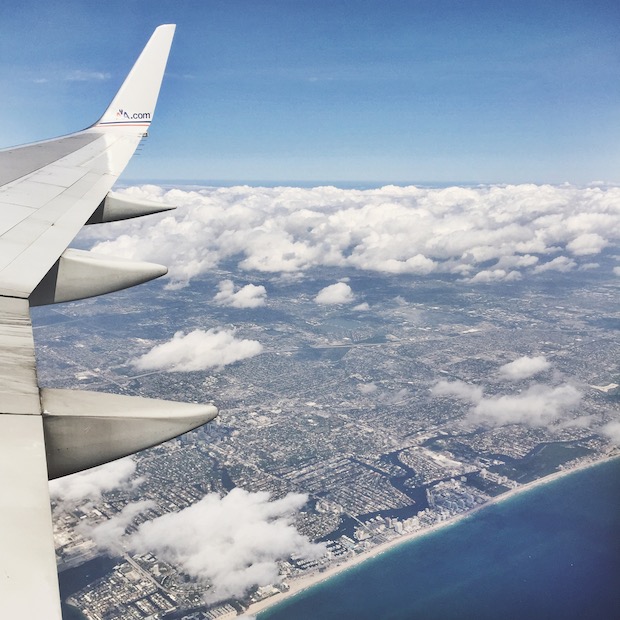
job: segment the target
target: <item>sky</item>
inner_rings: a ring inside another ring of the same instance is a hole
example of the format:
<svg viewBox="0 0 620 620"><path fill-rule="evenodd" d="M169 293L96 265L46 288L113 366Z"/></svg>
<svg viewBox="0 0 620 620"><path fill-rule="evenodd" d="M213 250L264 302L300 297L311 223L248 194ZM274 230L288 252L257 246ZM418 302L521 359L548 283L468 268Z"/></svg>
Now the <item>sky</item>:
<svg viewBox="0 0 620 620"><path fill-rule="evenodd" d="M611 0L479 0L180 0L176 2L139 0L24 2L0 7L0 114L0 145L7 146L69 133L94 123L109 103L153 29L161 23L177 23L177 31L151 135L141 154L128 166L123 179L140 180L381 182L586 183L620 182L620 4Z"/></svg>

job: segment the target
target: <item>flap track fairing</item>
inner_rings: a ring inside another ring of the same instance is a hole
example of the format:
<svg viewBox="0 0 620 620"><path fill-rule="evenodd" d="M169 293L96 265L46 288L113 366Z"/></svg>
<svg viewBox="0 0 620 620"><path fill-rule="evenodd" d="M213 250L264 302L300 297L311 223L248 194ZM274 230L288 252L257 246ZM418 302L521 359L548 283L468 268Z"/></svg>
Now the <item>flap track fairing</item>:
<svg viewBox="0 0 620 620"><path fill-rule="evenodd" d="M120 290L155 279L167 273L167 268L159 264L126 260L76 249L67 249L35 289L29 298L30 306L37 306L78 300Z"/></svg>
<svg viewBox="0 0 620 620"><path fill-rule="evenodd" d="M138 199L114 192L109 192L85 224L92 224L105 223L124 220L168 211L176 209L176 207L167 206L153 201Z"/></svg>
<svg viewBox="0 0 620 620"><path fill-rule="evenodd" d="M45 388L40 390L43 413L43 422L48 468L48 477L52 479L96 466L158 444L202 425L217 417L218 411L214 405L186 403L114 394L74 390Z"/></svg>

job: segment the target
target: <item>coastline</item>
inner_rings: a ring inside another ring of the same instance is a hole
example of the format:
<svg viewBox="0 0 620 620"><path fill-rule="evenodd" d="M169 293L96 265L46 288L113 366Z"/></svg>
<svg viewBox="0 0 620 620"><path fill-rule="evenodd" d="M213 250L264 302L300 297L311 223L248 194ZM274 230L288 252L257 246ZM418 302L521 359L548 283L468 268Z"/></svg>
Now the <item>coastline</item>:
<svg viewBox="0 0 620 620"><path fill-rule="evenodd" d="M535 480L497 496L471 510L435 524L433 526L400 536L361 553L355 557L317 573L291 581L289 591L276 594L250 605L244 615L254 616L312 587L396 547L454 525L488 507L508 500L516 496L574 473L620 458L618 454L589 462L585 462L569 469L561 470Z"/></svg>

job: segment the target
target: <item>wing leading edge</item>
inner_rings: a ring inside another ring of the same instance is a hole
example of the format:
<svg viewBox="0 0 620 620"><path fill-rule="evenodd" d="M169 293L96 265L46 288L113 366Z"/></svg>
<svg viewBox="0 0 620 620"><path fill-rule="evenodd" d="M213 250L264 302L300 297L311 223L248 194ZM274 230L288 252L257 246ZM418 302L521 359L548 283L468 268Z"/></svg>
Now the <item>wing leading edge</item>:
<svg viewBox="0 0 620 620"><path fill-rule="evenodd" d="M130 201L109 191L150 127L174 33L175 25L158 26L107 110L93 126L70 135L0 151L0 485L0 616L10 618L61 619L47 480L112 460L178 435L216 417L216 407L81 391L42 389L38 386L30 306L72 300L118 290L164 275L166 267L147 263L136 263L66 248L83 225L135 217L169 209L159 204Z"/></svg>

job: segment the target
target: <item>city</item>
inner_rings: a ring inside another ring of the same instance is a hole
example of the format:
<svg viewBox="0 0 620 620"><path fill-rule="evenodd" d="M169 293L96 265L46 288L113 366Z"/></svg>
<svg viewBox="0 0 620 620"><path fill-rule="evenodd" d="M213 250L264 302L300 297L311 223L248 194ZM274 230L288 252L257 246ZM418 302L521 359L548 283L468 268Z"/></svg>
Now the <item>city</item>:
<svg viewBox="0 0 620 620"><path fill-rule="evenodd" d="M556 273L527 281L470 286L448 276L432 279L351 271L343 276L365 306L317 306L313 296L332 281L327 270L316 269L302 280L291 282L264 275L261 281L269 293L267 305L250 310L211 304L219 282L235 276L232 268L216 270L175 292L156 284L102 298L37 310L34 321L41 384L57 387L76 387L199 402L215 402L221 416L207 426L135 456L134 484L77 499L52 499L61 585L65 601L93 620L116 618L227 618L243 613L251 604L289 589L298 580L362 556L369 550L480 508L493 498L551 474L619 453L602 429L618 406L617 330L617 283L603 279ZM278 560L280 578L223 599L211 600L215 587L155 553L135 553L122 542L146 522L190 507L214 492L222 496L236 488L252 494L266 492L272 501L301 493L305 498L293 521L298 533L321 545L320 558L289 557ZM472 417L472 400L436 391L437 384L477 388L488 403L526 393L533 380L503 381L498 370L521 357L544 356L548 366L541 379L549 390L574 389L579 397L548 425L481 423ZM235 327L235 337L261 342L262 353L234 364L192 372L138 371L132 361L177 331ZM88 533L135 503L145 504L105 552Z"/></svg>

